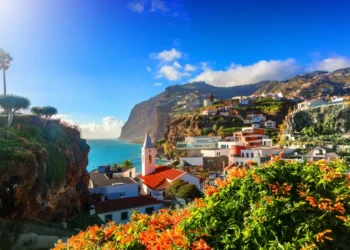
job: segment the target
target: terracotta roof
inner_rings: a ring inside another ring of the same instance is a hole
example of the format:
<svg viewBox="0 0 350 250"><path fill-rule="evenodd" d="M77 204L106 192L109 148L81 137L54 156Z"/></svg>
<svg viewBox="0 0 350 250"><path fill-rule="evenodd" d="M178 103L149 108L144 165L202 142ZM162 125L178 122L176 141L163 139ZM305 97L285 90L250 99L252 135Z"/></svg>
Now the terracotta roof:
<svg viewBox="0 0 350 250"><path fill-rule="evenodd" d="M95 202L93 204L95 208L96 213L106 213L110 212L123 210L140 207L154 205L158 204L162 204L163 202L156 199L150 196L137 196L135 197L125 198L114 200L110 200Z"/></svg>
<svg viewBox="0 0 350 250"><path fill-rule="evenodd" d="M181 176L185 174L186 172L179 170L166 166L157 166L154 173L150 174L146 176L139 176L139 178L143 180L143 183L153 189L158 188L159 188L159 186L163 181L167 179L172 181Z"/></svg>

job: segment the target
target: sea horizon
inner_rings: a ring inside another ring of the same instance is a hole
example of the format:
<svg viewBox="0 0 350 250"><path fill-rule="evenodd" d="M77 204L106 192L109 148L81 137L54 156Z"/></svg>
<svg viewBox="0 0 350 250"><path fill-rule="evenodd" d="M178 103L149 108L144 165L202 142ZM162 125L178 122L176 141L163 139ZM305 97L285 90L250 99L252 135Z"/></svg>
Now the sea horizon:
<svg viewBox="0 0 350 250"><path fill-rule="evenodd" d="M134 143L128 140L124 140L114 139L86 139L87 143L90 147L90 152L88 158L89 162L87 168L88 171L90 172L95 169L99 166L107 165L111 165L114 163L122 164L126 160L130 160L134 165L136 169L136 173L141 172L141 167L142 163L141 158L141 152L142 144ZM157 159L158 164L164 163L164 160Z"/></svg>

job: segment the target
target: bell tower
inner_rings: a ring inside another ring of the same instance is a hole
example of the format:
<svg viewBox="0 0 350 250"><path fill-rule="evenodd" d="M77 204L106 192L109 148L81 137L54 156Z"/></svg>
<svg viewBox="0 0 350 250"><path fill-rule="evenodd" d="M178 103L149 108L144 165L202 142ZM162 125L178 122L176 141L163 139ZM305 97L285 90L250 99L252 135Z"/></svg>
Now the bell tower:
<svg viewBox="0 0 350 250"><path fill-rule="evenodd" d="M142 149L142 176L146 176L150 174L154 173L155 169L155 159L156 151L153 145L148 133L147 132L145 139Z"/></svg>

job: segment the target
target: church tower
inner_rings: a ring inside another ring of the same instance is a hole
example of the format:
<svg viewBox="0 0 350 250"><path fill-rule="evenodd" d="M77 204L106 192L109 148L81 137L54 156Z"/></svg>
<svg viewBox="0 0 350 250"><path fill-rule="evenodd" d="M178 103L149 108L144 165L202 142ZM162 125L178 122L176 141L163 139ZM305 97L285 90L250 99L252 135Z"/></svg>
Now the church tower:
<svg viewBox="0 0 350 250"><path fill-rule="evenodd" d="M142 149L142 176L146 176L150 174L154 173L155 169L155 159L156 151L153 145L148 133L147 132L145 139Z"/></svg>

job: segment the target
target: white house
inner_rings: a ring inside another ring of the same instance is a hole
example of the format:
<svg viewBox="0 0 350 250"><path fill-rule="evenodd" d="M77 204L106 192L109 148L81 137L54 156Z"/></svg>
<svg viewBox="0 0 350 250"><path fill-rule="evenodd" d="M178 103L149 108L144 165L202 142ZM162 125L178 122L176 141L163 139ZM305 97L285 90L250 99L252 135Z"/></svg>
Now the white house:
<svg viewBox="0 0 350 250"><path fill-rule="evenodd" d="M115 200L107 200L95 202L93 204L90 208L90 215L97 214L102 221L106 223L109 221L113 221L117 224L121 223L125 223L129 221L133 211L137 209L141 213L151 214L155 212L164 207L164 203L150 196L138 196L136 197L126 198Z"/></svg>
<svg viewBox="0 0 350 250"><path fill-rule="evenodd" d="M312 99L314 100L309 100L304 102L298 103L298 110L304 110L314 107L322 106L323 105L327 105L328 103L323 100Z"/></svg>
<svg viewBox="0 0 350 250"><path fill-rule="evenodd" d="M141 180L141 193L144 195L150 195L155 198L159 200L163 200L166 188L170 186L173 181L180 179L195 185L201 190L200 179L197 177L193 176L186 172L181 170L176 169L166 166L156 166L155 161L155 157L156 151L154 147L148 134L147 133L142 149L142 176L138 176Z"/></svg>
<svg viewBox="0 0 350 250"><path fill-rule="evenodd" d="M198 136L196 137L185 137L185 142L178 142L177 145L177 149L181 150L182 149L205 149L216 148L218 143L221 139L221 136Z"/></svg>
<svg viewBox="0 0 350 250"><path fill-rule="evenodd" d="M128 177L123 177L118 175L114 177L113 173L106 173L92 172L89 173L90 177L89 184L89 193L104 196L106 199L111 200L127 197L134 197L139 195L139 187L137 183L132 179Z"/></svg>
<svg viewBox="0 0 350 250"><path fill-rule="evenodd" d="M237 166L242 165L246 165L248 161L249 162L254 162L258 165L259 165L264 161L269 158L269 155L278 155L279 153L284 152L284 150L286 149L274 147L276 148L270 147L254 147L250 148L242 148L238 150L238 151L234 149L232 150L230 155L229 156L229 164L235 163Z"/></svg>
<svg viewBox="0 0 350 250"><path fill-rule="evenodd" d="M241 142L233 141L219 141L218 144L218 148L224 148L222 149L232 148L232 146L242 145L242 143Z"/></svg>
<svg viewBox="0 0 350 250"><path fill-rule="evenodd" d="M337 158L339 158L339 155L332 151L328 149L318 146L308 152L305 156L308 160L313 161L315 161L323 159L328 160L328 161Z"/></svg>
<svg viewBox="0 0 350 250"><path fill-rule="evenodd" d="M269 120L265 122L264 121L264 125L266 128L275 129L276 127L276 122L272 121L273 120Z"/></svg>
<svg viewBox="0 0 350 250"><path fill-rule="evenodd" d="M212 115L216 115L218 110L215 108L208 108L210 109L203 110L201 111L201 115L206 116Z"/></svg>
<svg viewBox="0 0 350 250"><path fill-rule="evenodd" d="M201 150L201 156L204 157L215 157L224 156L228 156L229 149L225 148L215 148L217 149L213 149Z"/></svg>

